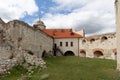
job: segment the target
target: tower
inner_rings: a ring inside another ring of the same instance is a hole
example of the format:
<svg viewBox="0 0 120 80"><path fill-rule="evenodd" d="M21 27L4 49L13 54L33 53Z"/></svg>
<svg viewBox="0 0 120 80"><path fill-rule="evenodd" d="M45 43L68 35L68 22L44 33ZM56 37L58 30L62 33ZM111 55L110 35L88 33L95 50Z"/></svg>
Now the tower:
<svg viewBox="0 0 120 80"><path fill-rule="evenodd" d="M115 4L116 14L116 23L117 29L115 30L117 30L116 34L117 38L117 69L120 70L120 0L115 0Z"/></svg>
<svg viewBox="0 0 120 80"><path fill-rule="evenodd" d="M43 23L44 22L39 19L33 26L34 26L34 28L42 30L46 28L45 24Z"/></svg>

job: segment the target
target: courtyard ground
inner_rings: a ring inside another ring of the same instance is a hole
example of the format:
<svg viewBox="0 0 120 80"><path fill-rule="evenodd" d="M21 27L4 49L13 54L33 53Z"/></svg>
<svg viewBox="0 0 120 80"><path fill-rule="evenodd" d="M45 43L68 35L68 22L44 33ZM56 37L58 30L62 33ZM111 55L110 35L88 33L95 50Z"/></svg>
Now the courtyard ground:
<svg viewBox="0 0 120 80"><path fill-rule="evenodd" d="M120 80L120 71L119 73L116 69L116 61L112 60L98 59L83 58L77 57L53 57L51 58L45 58L45 60L47 63L47 68L43 69L39 68L33 69L34 73L31 74L33 75L29 75L28 72L27 72L23 69L19 69L19 68L17 69L15 68L10 71L12 71L11 74L5 77L1 77L0 80L15 80L19 79L24 76L29 76L29 79L26 80Z"/></svg>

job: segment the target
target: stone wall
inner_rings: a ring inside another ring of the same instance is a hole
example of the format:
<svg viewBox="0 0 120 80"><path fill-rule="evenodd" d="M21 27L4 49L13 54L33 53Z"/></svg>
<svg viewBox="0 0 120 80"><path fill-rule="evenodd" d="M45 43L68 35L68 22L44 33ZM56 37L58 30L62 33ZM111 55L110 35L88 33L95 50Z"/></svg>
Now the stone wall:
<svg viewBox="0 0 120 80"><path fill-rule="evenodd" d="M19 48L20 47L23 49L36 55L39 57L41 57L43 52L46 51L44 52L51 54L52 56L53 44L53 39L41 31L32 27L25 23L15 20L16 21L12 21L8 23L8 26L10 26L8 30L6 31L7 35L7 39L11 39L15 46Z"/></svg>
<svg viewBox="0 0 120 80"><path fill-rule="evenodd" d="M80 48L80 55L83 56L84 54L84 57L97 58L113 59L116 59L116 53L117 55L116 46L116 34L114 33L108 33L110 34L105 34L93 36L88 37L84 38L81 40L80 41L80 45L81 43Z"/></svg>
<svg viewBox="0 0 120 80"><path fill-rule="evenodd" d="M120 0L115 0L115 4L116 14L116 22L117 30L116 28L117 32L117 53L118 51L117 58L117 69L120 70Z"/></svg>
<svg viewBox="0 0 120 80"><path fill-rule="evenodd" d="M29 63L29 64L43 67L45 64L46 63L42 60L41 56L42 58L43 53L46 54L44 53L51 55L53 54L53 39L46 34L40 30L36 29L21 21L16 20L8 22L9 23L3 23L5 22L0 19L0 73L6 73L7 71L7 70L16 65L24 63L24 62Z"/></svg>

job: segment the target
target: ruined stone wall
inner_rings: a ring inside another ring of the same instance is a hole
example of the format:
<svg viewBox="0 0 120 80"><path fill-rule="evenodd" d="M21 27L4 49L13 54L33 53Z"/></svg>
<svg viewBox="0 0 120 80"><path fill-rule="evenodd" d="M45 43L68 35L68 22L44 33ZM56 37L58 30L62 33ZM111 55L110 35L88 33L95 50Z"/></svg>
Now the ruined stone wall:
<svg viewBox="0 0 120 80"><path fill-rule="evenodd" d="M80 41L81 46L80 47L80 56L83 56L84 54L84 57L97 58L113 59L116 59L116 53L117 55L116 46L116 34L114 33L108 33L110 34L106 34L100 35L92 36L84 38L81 40Z"/></svg>
<svg viewBox="0 0 120 80"><path fill-rule="evenodd" d="M10 38L13 43L13 45L19 48L22 48L24 50L34 54L38 56L39 57L41 57L43 52L45 51L47 53L52 54L53 44L53 39L41 31L37 29L33 29L35 28L29 26L28 24L15 20L16 21L12 21L8 23L9 28L10 29L6 30L7 36L8 41Z"/></svg>
<svg viewBox="0 0 120 80"><path fill-rule="evenodd" d="M43 32L39 30L29 26L29 25L21 21L16 20L8 22L9 23L4 23L0 18L0 74L2 73L6 73L8 69L9 69L14 66L18 64L28 63L34 65L38 66L42 66L45 65L45 62L41 59L43 52L48 54L51 55L52 55L53 45L53 39L47 35Z"/></svg>

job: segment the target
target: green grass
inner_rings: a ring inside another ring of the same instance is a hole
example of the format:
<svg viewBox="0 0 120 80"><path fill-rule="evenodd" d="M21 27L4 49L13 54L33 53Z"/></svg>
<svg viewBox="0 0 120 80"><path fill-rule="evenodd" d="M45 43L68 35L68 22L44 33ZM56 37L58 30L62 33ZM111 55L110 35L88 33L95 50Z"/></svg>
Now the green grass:
<svg viewBox="0 0 120 80"><path fill-rule="evenodd" d="M47 63L47 68L45 69L38 68L34 69L34 72L31 76L30 74L30 79L28 80L120 80L120 71L119 73L116 69L116 61L111 60L97 59L84 58L76 57L56 57L52 58L46 58L45 60ZM15 69L16 72L17 70L13 67L12 73L9 75L3 78L0 78L0 80L16 80L22 77L21 74L23 74L23 76L28 76L28 73L23 69L24 70L20 70L18 69L18 75L14 74L14 70Z"/></svg>

